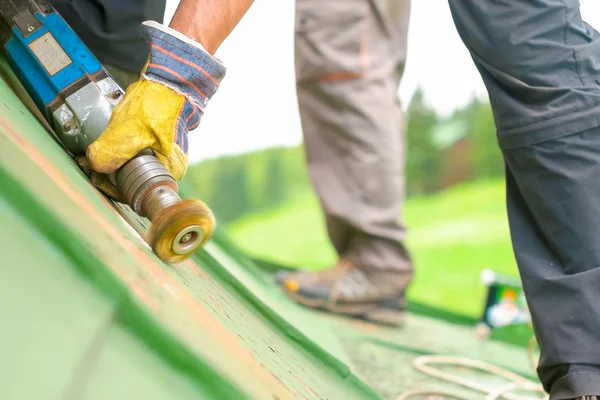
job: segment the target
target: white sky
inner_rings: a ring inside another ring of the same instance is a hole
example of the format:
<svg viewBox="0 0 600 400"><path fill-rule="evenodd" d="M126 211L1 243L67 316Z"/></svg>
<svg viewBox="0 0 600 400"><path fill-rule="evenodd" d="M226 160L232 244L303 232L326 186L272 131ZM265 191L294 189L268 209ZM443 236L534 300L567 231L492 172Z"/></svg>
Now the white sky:
<svg viewBox="0 0 600 400"><path fill-rule="evenodd" d="M302 141L295 94L293 50L294 0L257 0L216 54L227 65L227 74L219 90L212 100L198 129L190 133L189 140L190 145L189 154L191 162L220 155L245 152L276 145L297 145ZM448 6L448 0L413 0L409 33L407 65L400 89L400 97L406 106L417 86L421 86L429 103L442 114L447 114L456 108L466 104L472 95L487 97L485 89L468 53L455 30ZM583 18L591 25L600 30L600 0L580 0ZM166 22L171 19L179 0L167 0Z"/></svg>

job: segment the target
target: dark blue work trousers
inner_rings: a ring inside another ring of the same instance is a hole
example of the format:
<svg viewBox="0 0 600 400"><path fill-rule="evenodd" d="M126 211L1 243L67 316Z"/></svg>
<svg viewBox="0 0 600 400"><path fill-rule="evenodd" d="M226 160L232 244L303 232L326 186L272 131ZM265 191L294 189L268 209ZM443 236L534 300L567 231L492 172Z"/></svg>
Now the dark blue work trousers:
<svg viewBox="0 0 600 400"><path fill-rule="evenodd" d="M538 374L552 400L571 399L586 395L600 395L600 34L581 19L578 0L448 0L456 27L487 87L497 129L497 138L506 162L507 204L513 246L541 350Z"/></svg>

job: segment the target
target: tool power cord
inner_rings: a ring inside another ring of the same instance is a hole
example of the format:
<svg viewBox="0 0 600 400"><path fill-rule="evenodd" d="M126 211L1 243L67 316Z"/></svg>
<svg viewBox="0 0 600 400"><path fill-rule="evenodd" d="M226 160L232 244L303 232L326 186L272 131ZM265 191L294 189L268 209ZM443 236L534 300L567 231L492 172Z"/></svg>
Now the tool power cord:
<svg viewBox="0 0 600 400"><path fill-rule="evenodd" d="M512 372L485 362L468 358L452 356L426 355L415 358L414 367L419 371L427 375L485 394L484 400L506 399L511 400L546 400L550 397L545 393L542 385ZM481 371L504 378L509 382L498 387L491 387L482 384L472 379L468 379L462 376L442 371L431 366L436 365L454 366ZM419 396L439 396L445 399L460 400L470 400L467 398L458 396L452 393L433 390L413 390L402 394L395 400L407 400ZM531 366L535 369L536 360L534 356L535 338L531 339L528 348L528 356ZM538 392L543 397L533 397L514 394L514 391Z"/></svg>

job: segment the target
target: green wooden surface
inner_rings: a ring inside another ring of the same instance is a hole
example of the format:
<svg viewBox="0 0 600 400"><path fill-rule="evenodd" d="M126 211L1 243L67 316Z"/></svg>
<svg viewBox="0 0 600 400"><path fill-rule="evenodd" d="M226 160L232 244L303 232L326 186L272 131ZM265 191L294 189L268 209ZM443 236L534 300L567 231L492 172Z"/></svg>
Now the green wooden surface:
<svg viewBox="0 0 600 400"><path fill-rule="evenodd" d="M381 329L368 324L363 324L349 321L321 313L321 318L331 324L344 348L352 358L362 378L381 394L384 399L393 400L402 392L410 390L435 389L448 391L475 400L483 398L482 394L423 374L415 369L413 363L416 357L423 355L441 355L463 357L483 361L503 368L535 381L535 373L530 366L527 354L521 347L493 341L476 339L471 327L459 326L426 317L410 314L403 329ZM441 369L451 371L462 377L469 377L492 387L507 383L504 379L488 374L456 367L442 367Z"/></svg>
<svg viewBox="0 0 600 400"><path fill-rule="evenodd" d="M110 323L115 309L115 303L103 296L72 267L69 260L22 220L19 214L0 197L0 251L2 255L0 270L0 352L1 356L0 373L3 382L0 386L0 399L21 399L48 398L58 398L68 391L72 377L77 373L82 357L94 339L96 333Z"/></svg>
<svg viewBox="0 0 600 400"><path fill-rule="evenodd" d="M4 316L0 338L0 353L4 362L0 364L3 383L0 387L0 399L51 399L56 398L79 399L167 399L172 398L199 399L199 393L188 380L176 373L121 326L118 317L119 305L101 293L81 275L57 249L37 234L4 200L0 198L0 225L11 229L0 229L0 239L3 262L0 272L0 315Z"/></svg>
<svg viewBox="0 0 600 400"><path fill-rule="evenodd" d="M531 376L524 349L500 343L475 341L471 328L411 314L404 328L388 329L308 311L292 302L274 285L272 276L260 269L218 233L206 250L187 262L171 267L161 262L89 182L5 83L0 82L0 291L0 377L0 399L244 399L341 399L394 398L403 391L417 387L447 387L415 371L411 363L419 353L457 354L490 361Z"/></svg>
<svg viewBox="0 0 600 400"><path fill-rule="evenodd" d="M62 398L67 388L78 387L84 398L128 396L132 389L122 385L102 385L122 366L123 383L130 374L132 381L144 382L144 375L160 388L160 376L167 381L177 381L184 399L190 384L197 394L216 399L377 398L376 393L355 377L344 363L307 337L295 341L260 307L253 306L228 283L215 274L199 259L173 266L163 264L88 182L72 161L54 141L7 86L0 83L0 196L20 222L26 225L33 236L53 248L54 256L63 258L55 263L62 274L76 274L81 280L75 287L86 287L102 300L97 307L115 304L105 312L119 321L118 329L110 322L108 332L117 329L140 350L134 358L98 342L101 328L107 329L105 320L96 320L103 314L90 308L64 318L80 329L95 322L97 326L87 336L64 331L65 355L73 354L70 367L66 356L58 361L51 356L51 343L38 338L41 333L36 328L48 318L48 324L57 323L57 317L48 312L42 317L32 304L32 315L25 319L20 308L4 307L0 316L4 323L30 335L32 357L39 357L40 361L22 358L22 366L36 363L40 366L12 371L13 382L46 382L57 387L53 391L45 391L44 398ZM29 263L31 276L48 267L50 255L31 247L31 256L40 258ZM95 362L85 358L94 345L101 346ZM23 393L18 398L40 398L26 391L34 389L15 384ZM84 307L83 295L74 294L67 296L76 305ZM13 345L13 353L26 352L27 343L19 342ZM26 280L15 285L17 291L33 289ZM11 223L0 226L3 235L12 235ZM83 362L94 374L80 372L77 362ZM61 307L48 301L47 305L53 312L60 313ZM53 377L42 369L43 364L54 366ZM21 234L15 239L23 246L29 246ZM63 278L57 277L51 280L60 286ZM147 363L139 363L143 352L152 353L144 355ZM14 263L5 262L3 268L14 268ZM138 365L147 365L149 371L140 370ZM4 362L2 368L11 369L10 363ZM172 398L180 398L179 393L171 393ZM162 369L173 373L157 373ZM8 240L3 245L13 247Z"/></svg>
<svg viewBox="0 0 600 400"><path fill-rule="evenodd" d="M102 342L90 351L90 358L83 371L79 372L69 394L71 399L93 400L118 399L132 399L155 400L171 399L196 400L213 398L211 394L200 392L185 375L179 373L141 343L138 338L120 324L114 324L104 333Z"/></svg>
<svg viewBox="0 0 600 400"><path fill-rule="evenodd" d="M256 307L261 308L280 329L286 335L301 342L306 346L312 345L320 360L327 361L334 367L346 374L352 367L352 363L332 331L327 324L318 324L311 313L307 313L306 309L293 302L281 291L276 288L273 280L264 279L262 275L256 275L257 269L249 259L227 247L224 243L217 239L208 245L208 252L214 261L212 270L224 280L232 285L240 296ZM208 259L207 254L199 256Z"/></svg>
<svg viewBox="0 0 600 400"><path fill-rule="evenodd" d="M369 384L385 399L394 400L400 394L409 390L433 389L446 391L474 400L482 398L481 394L423 374L414 368L413 363L416 357L427 354L449 355L481 360L501 367L535 381L535 371L531 368L527 353L523 347L495 340L480 340L476 338L474 328L476 321L456 323L421 315L408 314L405 326L398 328L386 328L360 321L351 320L324 312L307 312L288 298L274 285L271 273L259 267L238 250L235 245L222 235L217 235L212 247L218 247L223 254L222 265L231 265L231 275L238 278L242 277L247 286L254 288L247 296L258 295L265 303L270 304L291 321L303 321L305 327L327 327L327 332L333 332L333 341L329 335L319 338L318 331L306 330L306 334L332 350L334 354L341 353L353 373ZM470 377L492 386L506 383L503 379L483 373L455 368L451 369L460 375ZM236 272L242 266L243 273ZM229 263L227 259L237 261ZM218 253L213 250L212 255Z"/></svg>

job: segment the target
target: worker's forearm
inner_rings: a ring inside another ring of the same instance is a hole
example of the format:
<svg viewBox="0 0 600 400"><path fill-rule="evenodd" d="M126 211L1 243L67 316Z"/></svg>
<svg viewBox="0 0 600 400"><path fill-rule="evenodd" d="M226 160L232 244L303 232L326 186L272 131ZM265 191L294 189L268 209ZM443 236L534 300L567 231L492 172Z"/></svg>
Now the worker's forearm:
<svg viewBox="0 0 600 400"><path fill-rule="evenodd" d="M183 34L201 44L210 54L214 54L218 48L229 35L250 7L254 0L181 0L179 5L170 24L171 28Z"/></svg>

